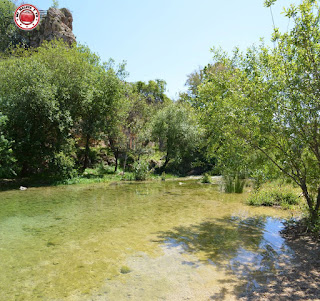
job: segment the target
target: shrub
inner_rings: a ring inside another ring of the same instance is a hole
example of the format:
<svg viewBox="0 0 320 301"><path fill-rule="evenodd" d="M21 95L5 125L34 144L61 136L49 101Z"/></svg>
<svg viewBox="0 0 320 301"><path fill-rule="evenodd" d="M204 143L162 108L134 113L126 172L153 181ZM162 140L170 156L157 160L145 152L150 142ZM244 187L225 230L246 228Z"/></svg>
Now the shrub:
<svg viewBox="0 0 320 301"><path fill-rule="evenodd" d="M114 174L114 168L108 165L105 165L102 161L98 166L98 173L101 175L110 174Z"/></svg>
<svg viewBox="0 0 320 301"><path fill-rule="evenodd" d="M275 189L267 190L263 190L254 192L249 198L248 200L248 204L254 206L280 206L285 209L290 208L290 206L295 205L299 203L299 199L297 195L291 191L286 189L274 188Z"/></svg>
<svg viewBox="0 0 320 301"><path fill-rule="evenodd" d="M208 173L205 173L201 180L201 183L205 183L210 184L211 183L211 179Z"/></svg>
<svg viewBox="0 0 320 301"><path fill-rule="evenodd" d="M73 157L64 153L64 152L60 151L60 152L54 154L53 158L50 164L50 173L52 173L53 177L57 179L69 179L76 176L76 170L74 169L75 163Z"/></svg>
<svg viewBox="0 0 320 301"><path fill-rule="evenodd" d="M88 155L88 167L92 167L91 168L98 163L101 159L101 154L99 149L94 147L90 147ZM82 165L84 161L86 149L83 147L81 147L76 150L77 162L78 160L77 164Z"/></svg>
<svg viewBox="0 0 320 301"><path fill-rule="evenodd" d="M14 157L12 149L11 150L12 142L4 136L3 130L7 121L7 118L0 113L0 178L2 178L11 177L16 175L15 170L15 164L16 160Z"/></svg>
<svg viewBox="0 0 320 301"><path fill-rule="evenodd" d="M135 174L134 174L130 172L126 172L122 177L121 180L126 181L131 181L135 180Z"/></svg>
<svg viewBox="0 0 320 301"><path fill-rule="evenodd" d="M140 160L139 161L134 163L133 167L133 171L135 178L135 180L140 181L146 180L148 174L149 168L148 164L146 161Z"/></svg>
<svg viewBox="0 0 320 301"><path fill-rule="evenodd" d="M260 189L263 183L265 183L266 179L266 178L265 174L260 170L255 171L252 175L252 177L254 181L253 187L255 191L261 190Z"/></svg>

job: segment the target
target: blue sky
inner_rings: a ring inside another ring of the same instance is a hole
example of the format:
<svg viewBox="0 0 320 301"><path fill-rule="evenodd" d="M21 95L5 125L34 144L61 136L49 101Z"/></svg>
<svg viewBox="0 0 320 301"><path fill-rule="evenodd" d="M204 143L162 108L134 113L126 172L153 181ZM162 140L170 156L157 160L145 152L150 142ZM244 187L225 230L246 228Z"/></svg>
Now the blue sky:
<svg viewBox="0 0 320 301"><path fill-rule="evenodd" d="M215 46L230 51L236 46L244 50L251 45L259 42L259 38L264 37L269 44L273 26L270 10L263 6L263 0L247 0L243 1L235 0L224 1L206 0L164 0L160 1L148 0L120 0L116 1L104 0L79 1L73 0L59 0L59 7L66 7L72 11L74 20L73 29L78 42L88 45L91 50L99 54L103 60L108 60L111 56L116 62L127 61L128 81L147 80L160 78L167 82L168 95L176 99L179 91L185 90L186 76L200 66L204 66L211 61L210 47ZM281 14L283 6L287 6L295 0L279 0L273 8L275 24L283 30L287 30L288 20ZM47 9L52 4L52 0L28 0L23 2L32 4L41 9Z"/></svg>

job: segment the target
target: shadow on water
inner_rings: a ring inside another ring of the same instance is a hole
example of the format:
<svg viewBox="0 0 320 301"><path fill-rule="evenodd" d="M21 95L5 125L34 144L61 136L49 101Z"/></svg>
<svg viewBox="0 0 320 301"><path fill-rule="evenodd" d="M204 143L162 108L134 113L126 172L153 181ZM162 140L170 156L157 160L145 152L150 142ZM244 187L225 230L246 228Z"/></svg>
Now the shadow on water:
<svg viewBox="0 0 320 301"><path fill-rule="evenodd" d="M316 241L311 238L306 236L296 237L292 237L289 235L286 239L286 243L294 252L294 258L291 265L285 265L283 272L271 283L257 292L254 292L246 296L245 300L260 300L264 298L264 300L292 300L296 301L301 300L320 300L320 251L320 246L319 241Z"/></svg>
<svg viewBox="0 0 320 301"><path fill-rule="evenodd" d="M258 217L242 218L233 216L220 219L209 220L202 223L185 227L177 227L169 231L158 233L158 238L157 242L165 245L169 248L180 247L187 253L191 253L200 257L203 264L210 264L219 269L225 269L228 274L235 275L242 283L236 286L234 292L239 297L243 297L251 293L252 291L260 289L272 280L276 274L280 273L282 268L280 263L284 262L289 263L293 257L293 251L286 245L285 240L281 237L279 232L283 226L281 220L262 216ZM227 294L224 287L221 292L211 298L214 300L223 300ZM233 280L222 280L228 282Z"/></svg>
<svg viewBox="0 0 320 301"><path fill-rule="evenodd" d="M25 186L29 188L32 187L38 187L36 188L42 187L55 186L56 184L53 180L47 179L35 179L23 178L19 178L17 179L0 179L0 192L2 192L14 190L18 190L20 186Z"/></svg>

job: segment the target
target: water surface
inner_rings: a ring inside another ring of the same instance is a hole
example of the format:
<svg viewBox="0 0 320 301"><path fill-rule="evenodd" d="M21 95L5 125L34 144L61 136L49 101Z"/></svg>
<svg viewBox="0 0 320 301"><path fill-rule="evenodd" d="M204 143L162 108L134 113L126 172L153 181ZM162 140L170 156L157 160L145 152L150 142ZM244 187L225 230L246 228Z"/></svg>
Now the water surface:
<svg viewBox="0 0 320 301"><path fill-rule="evenodd" d="M274 209L249 207L244 204L247 194L222 194L217 186L201 184L194 181L166 181L168 182L96 184L41 188L34 188L23 191L0 192L0 300L185 300L234 299L264 285L276 274L280 272L283 264L289 264L294 255L279 234L286 212Z"/></svg>

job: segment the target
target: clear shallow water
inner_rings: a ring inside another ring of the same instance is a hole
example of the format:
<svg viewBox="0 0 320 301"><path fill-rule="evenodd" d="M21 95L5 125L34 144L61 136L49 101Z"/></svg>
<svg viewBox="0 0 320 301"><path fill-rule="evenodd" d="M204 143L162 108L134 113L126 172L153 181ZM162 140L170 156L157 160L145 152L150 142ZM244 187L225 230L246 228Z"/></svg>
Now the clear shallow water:
<svg viewBox="0 0 320 301"><path fill-rule="evenodd" d="M199 184L194 181L184 181L183 186L177 181L151 183L134 183L77 185L62 187L36 188L25 191L14 191L0 192L0 300L186 300L199 300L218 299L227 296L231 299L264 285L294 256L278 233L282 226L281 221L285 213L275 209L247 207L243 202L247 195L221 194L216 186Z"/></svg>

